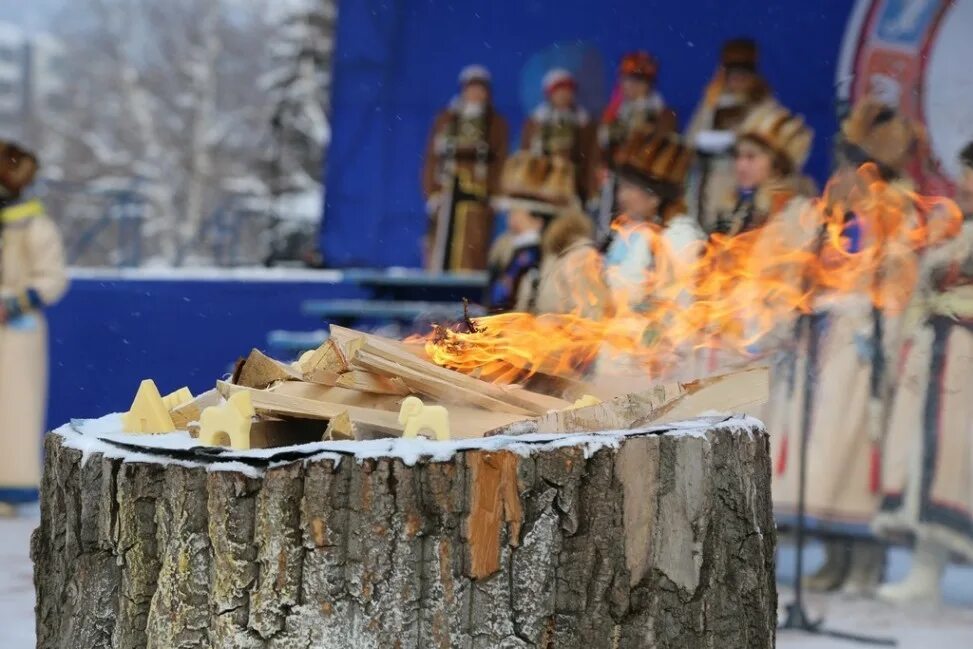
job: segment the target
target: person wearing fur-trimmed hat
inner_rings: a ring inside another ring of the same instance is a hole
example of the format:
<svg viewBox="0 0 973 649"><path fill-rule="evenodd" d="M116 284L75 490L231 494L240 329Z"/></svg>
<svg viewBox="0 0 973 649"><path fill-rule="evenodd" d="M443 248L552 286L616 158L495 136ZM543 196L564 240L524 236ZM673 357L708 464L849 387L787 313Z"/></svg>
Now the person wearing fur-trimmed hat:
<svg viewBox="0 0 973 649"><path fill-rule="evenodd" d="M892 602L935 602L941 600L941 581L950 557L973 564L973 419L973 289L973 141L960 152L961 169L955 199L964 219L958 237L927 253L922 262L916 296L910 309L910 319L916 323L906 343L902 374L893 399L883 453L882 502L872 527L882 536L894 541L914 542L913 561L908 575L901 581L879 588L878 598Z"/></svg>
<svg viewBox="0 0 973 649"><path fill-rule="evenodd" d="M516 311L534 311L542 253L542 236L547 225L563 211L577 206L571 165L562 159L554 156L536 156L520 150L505 163L502 174L500 195L494 201L494 206L507 213L507 231L504 235L508 249L500 265L492 269L485 302L491 312Z"/></svg>
<svg viewBox="0 0 973 649"><path fill-rule="evenodd" d="M489 203L498 190L501 170L507 155L508 139L508 124L492 105L490 72L482 66L472 65L462 69L459 78L460 94L435 119L426 150L422 172L422 185L427 204L429 224L424 244L426 267L434 271L481 270L487 267L487 252L494 229L494 214Z"/></svg>
<svg viewBox="0 0 973 649"><path fill-rule="evenodd" d="M732 188L725 189L719 201L713 204L713 214L704 220L710 224L710 232L732 236L758 228L767 222L773 214L782 210L787 203L802 194L799 182L800 172L810 151L813 134L801 116L792 113L778 104L767 104L752 111L735 132L735 144L732 151L734 182Z"/></svg>
<svg viewBox="0 0 973 649"><path fill-rule="evenodd" d="M594 195L597 156L595 126L587 111L576 103L577 80L571 72L562 68L556 68L547 72L542 80L544 99L535 109L526 121L521 132L520 149L536 155L546 155L561 158L572 165L575 181L575 193L584 204Z"/></svg>
<svg viewBox="0 0 973 649"><path fill-rule="evenodd" d="M599 226L606 231L617 210L616 181L613 173L615 152L636 132L663 133L675 131L677 124L676 113L668 106L656 87L659 65L657 59L646 51L635 51L624 55L618 70L618 83L611 102L604 112L598 131L598 142L600 158L601 198L599 208Z"/></svg>
<svg viewBox="0 0 973 649"><path fill-rule="evenodd" d="M807 439L805 513L808 524L825 539L826 560L817 572L805 578L809 589L840 590L853 595L873 595L883 575L885 551L870 527L879 506L883 463L881 449L890 398L896 384L903 337L903 313L913 292L913 272L918 263L917 243L909 232L918 232L921 218L903 173L919 141L921 129L898 110L870 97L858 102L841 125L836 169L818 209L829 215L840 209L843 227L840 238L830 238L820 231L813 237L817 265L824 268L869 250L877 261L856 271L841 288L812 284L805 287L809 312L801 316L790 332L793 349L792 380L784 400L787 406L771 445L775 460L773 487L777 520L783 525L793 525L798 500L802 440ZM896 210L895 228L891 224L886 208ZM939 223L938 217L930 216L929 224Z"/></svg>
<svg viewBox="0 0 973 649"><path fill-rule="evenodd" d="M648 274L664 266L678 276L687 269L699 254L704 235L696 220L687 214L684 199L685 180L692 160L692 152L674 133L654 134L636 132L621 147L615 155L615 167L619 182L618 197L622 213L613 227L613 237L606 252L606 264L610 284L615 294L616 302L637 310L642 302L652 296L645 295L645 281ZM665 256L665 263L661 264L660 255Z"/></svg>
<svg viewBox="0 0 973 649"><path fill-rule="evenodd" d="M697 164L692 175L688 194L691 208L708 231L712 229L711 219L715 212L714 205L733 184L732 151L735 142L734 133L753 110L776 103L769 86L759 72L758 45L750 38L739 38L727 41L722 48L720 63L686 129L686 140L698 151Z"/></svg>
<svg viewBox="0 0 973 649"><path fill-rule="evenodd" d="M13 515L17 504L36 500L40 474L40 440L43 433L47 390L47 334L44 310L60 299L68 286L61 236L39 201L25 199L23 193L32 182L38 169L37 157L16 144L0 141L0 515Z"/></svg>

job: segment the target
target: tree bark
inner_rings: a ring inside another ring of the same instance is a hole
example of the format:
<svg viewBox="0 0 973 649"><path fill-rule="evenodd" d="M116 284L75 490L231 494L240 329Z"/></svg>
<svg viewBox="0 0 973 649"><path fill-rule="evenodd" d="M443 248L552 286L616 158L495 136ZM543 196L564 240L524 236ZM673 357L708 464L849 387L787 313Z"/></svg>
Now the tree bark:
<svg viewBox="0 0 973 649"><path fill-rule="evenodd" d="M772 648L776 622L774 567L775 534L770 501L770 465L766 433L739 422L713 425L702 434L632 432L614 443L592 446L592 436L577 436L577 443L547 445L516 438L516 450L464 450L448 461L421 460L411 466L394 457L374 459L315 459L273 467L256 479L211 465L132 463L70 448L70 440L54 434L47 437L41 523L32 540L37 596L38 648L87 647L326 649L335 648L594 649L730 647Z"/></svg>

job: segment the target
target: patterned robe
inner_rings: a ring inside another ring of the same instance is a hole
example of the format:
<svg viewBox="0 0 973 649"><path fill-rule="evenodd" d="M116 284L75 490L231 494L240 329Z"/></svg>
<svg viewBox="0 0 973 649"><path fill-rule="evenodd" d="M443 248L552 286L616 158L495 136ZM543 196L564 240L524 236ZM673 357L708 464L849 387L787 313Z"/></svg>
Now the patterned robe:
<svg viewBox="0 0 973 649"><path fill-rule="evenodd" d="M917 324L905 344L902 365L902 376L895 393L885 442L880 511L873 526L878 533L894 539L921 539L935 542L949 549L952 555L973 563L973 223L967 222L957 239L930 253L924 261L920 289L908 319Z"/></svg>
<svg viewBox="0 0 973 649"><path fill-rule="evenodd" d="M557 110L547 103L542 103L532 114L525 124L521 136L520 149L536 155L547 155L556 156L564 159L573 165L577 195L584 205L593 194L596 187L596 166L597 158L595 126L585 110L579 107L566 111Z"/></svg>
<svg viewBox="0 0 973 649"><path fill-rule="evenodd" d="M14 503L35 500L40 476L40 449L45 420L47 385L47 329L43 309L58 300L67 288L64 254L59 233L38 201L10 205L0 211L0 299L13 299L21 303L21 312L0 325L0 501Z"/></svg>
<svg viewBox="0 0 973 649"><path fill-rule="evenodd" d="M426 151L422 177L424 194L430 209L425 249L426 265L430 270L484 270L487 265L487 255L494 228L494 215L489 201L498 191L501 170L507 154L508 130L505 120L490 107L478 115L467 115L455 101L450 107L438 115L432 129Z"/></svg>

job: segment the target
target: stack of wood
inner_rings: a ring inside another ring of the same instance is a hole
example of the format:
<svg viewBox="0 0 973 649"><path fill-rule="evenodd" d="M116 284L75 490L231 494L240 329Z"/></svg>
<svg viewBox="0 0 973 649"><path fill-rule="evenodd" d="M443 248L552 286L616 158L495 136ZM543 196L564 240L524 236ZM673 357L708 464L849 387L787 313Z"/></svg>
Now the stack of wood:
<svg viewBox="0 0 973 649"><path fill-rule="evenodd" d="M707 410L742 410L767 398L767 376L764 370L753 370L694 383L661 385L645 393L613 396L601 388L576 381L565 390L563 382L555 386L562 394L547 394L515 385L498 385L429 362L423 347L332 325L330 339L291 365L274 360L255 349L239 363L231 379L171 412L176 423L191 430L202 409L240 391L248 392L258 416L251 433L253 447L276 446L327 439L358 440L400 436L404 430L398 414L404 397L416 395L428 405L443 405L448 411L451 438L466 439L499 433L556 432L585 432L620 429L693 417ZM584 400L584 407L575 399L583 393L598 396Z"/></svg>

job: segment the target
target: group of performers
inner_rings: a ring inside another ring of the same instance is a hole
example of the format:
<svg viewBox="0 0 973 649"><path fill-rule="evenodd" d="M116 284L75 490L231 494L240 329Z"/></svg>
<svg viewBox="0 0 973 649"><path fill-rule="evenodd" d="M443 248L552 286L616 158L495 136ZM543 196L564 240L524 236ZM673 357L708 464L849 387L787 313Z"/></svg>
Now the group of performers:
<svg viewBox="0 0 973 649"><path fill-rule="evenodd" d="M659 266L659 240L669 252L665 271L675 277L688 272L713 238L749 237L748 254L757 260L768 249L779 249L782 233L792 232L794 248L812 252L826 268L825 232L805 228L800 216L819 192L802 171L814 136L801 117L779 103L758 70L757 46L749 39L726 42L719 66L684 134L677 133L677 118L655 89L658 61L643 51L627 55L619 66L621 97L596 123L575 101L576 80L565 70L553 70L544 78L545 102L527 119L519 150L507 156L508 126L490 105L490 75L483 67L471 66L460 75L461 94L435 121L423 175L430 216L427 258L430 269L491 271L487 303L493 310L579 314L594 320L619 312L636 313L653 299L644 277ZM973 237L973 143L964 150L956 200L963 226L907 246L919 276L907 278L894 266L895 255L855 276L851 288L813 287L809 300L749 350L756 362L772 365L772 395L764 416L771 439L775 507L782 528L794 523L801 463L806 460L806 521L825 542L828 560L807 581L808 587L905 601L935 598L948 560L973 562ZM893 244L896 233L880 232L855 212L852 197L874 191L877 203L898 206L902 231L916 232L931 217L912 190L908 170L923 141L922 129L892 106L872 96L853 106L836 138L835 174L815 209L844 211L840 255ZM915 544L912 571L902 583L882 585L888 540ZM700 376L732 367L739 350L726 351L717 344L694 356L688 374ZM508 230L490 245L494 209L507 211ZM871 183L861 173L865 165L879 182Z"/></svg>

